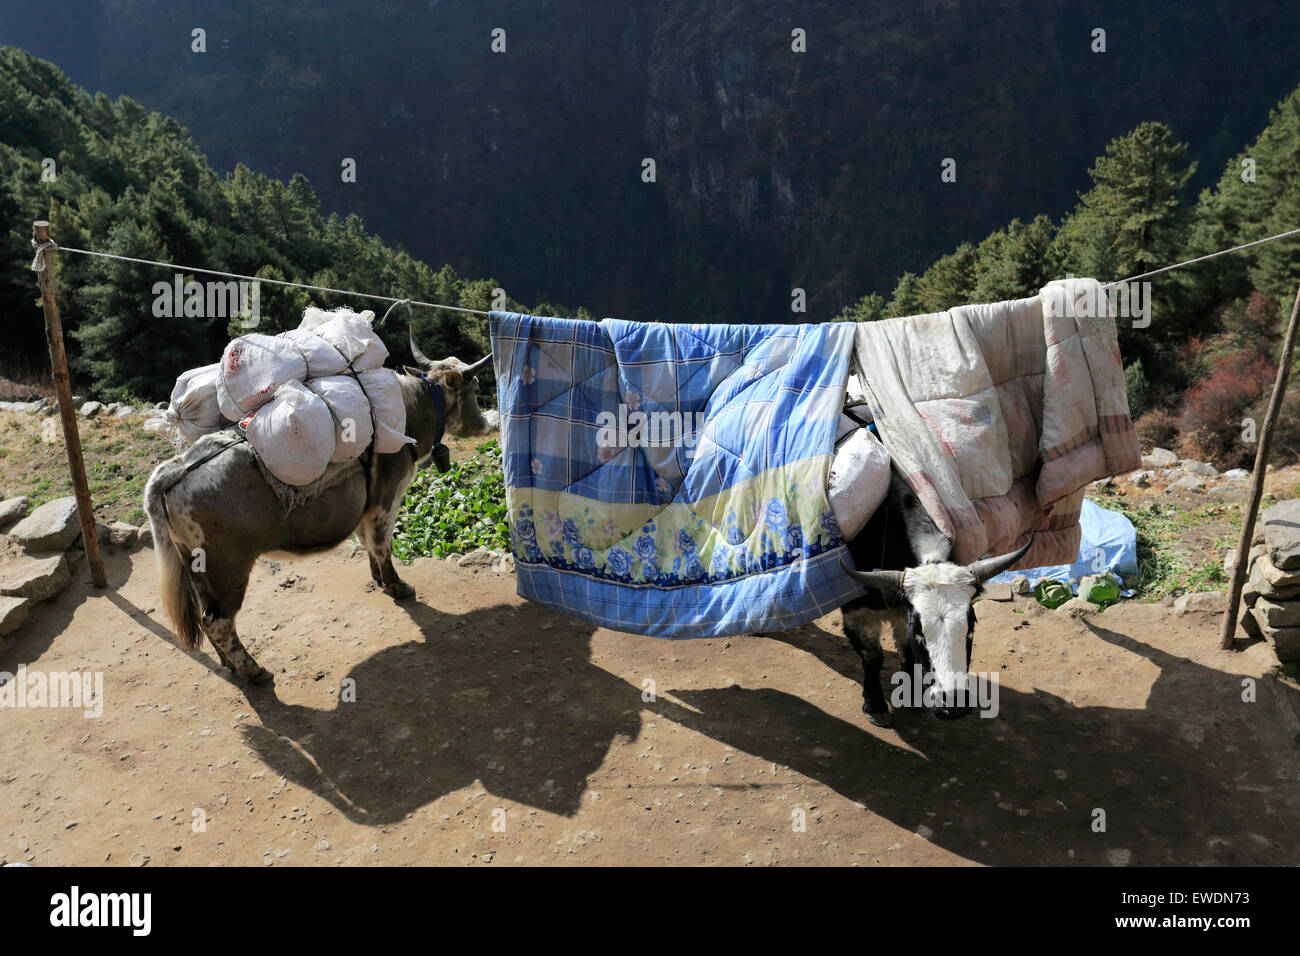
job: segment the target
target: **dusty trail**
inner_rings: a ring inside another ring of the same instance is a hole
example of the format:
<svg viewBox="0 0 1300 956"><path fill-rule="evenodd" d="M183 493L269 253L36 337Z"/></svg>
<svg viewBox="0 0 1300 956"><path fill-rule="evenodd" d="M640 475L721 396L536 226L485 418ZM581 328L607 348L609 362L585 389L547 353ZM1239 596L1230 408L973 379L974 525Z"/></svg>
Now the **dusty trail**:
<svg viewBox="0 0 1300 956"><path fill-rule="evenodd" d="M1300 692L1260 680L1257 703L1242 702L1242 679L1265 674L1266 654L1216 650L1217 618L1128 604L1089 618L1069 618L1026 604L981 604L973 670L1000 673L999 717L946 723L903 713L892 729L874 728L860 712L859 670L835 615L785 635L674 643L604 631L518 599L512 577L422 560L401 573L418 591L418 600L401 606L370 587L365 560L346 545L324 556L256 568L239 628L250 649L278 676L273 688L245 690L227 680L207 651L190 657L170 643L154 588L152 551L109 555L110 591L94 593L81 578L0 649L0 670L103 671L105 703L98 720L64 708L0 711L0 858L40 865L541 863L1185 864L1300 863L1300 765L1284 713ZM1106 812L1106 833L1090 829L1096 807ZM355 702L340 702L345 679L355 682ZM642 700L646 680L653 680L657 699Z"/></svg>

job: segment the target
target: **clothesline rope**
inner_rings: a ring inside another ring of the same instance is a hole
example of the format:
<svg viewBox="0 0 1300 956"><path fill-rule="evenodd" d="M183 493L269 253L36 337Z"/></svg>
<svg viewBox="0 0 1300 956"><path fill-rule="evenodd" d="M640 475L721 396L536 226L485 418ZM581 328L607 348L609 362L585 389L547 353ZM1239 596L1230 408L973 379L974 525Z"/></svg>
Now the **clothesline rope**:
<svg viewBox="0 0 1300 956"><path fill-rule="evenodd" d="M1137 275L1107 283L1102 287L1109 287L1146 278L1151 276L1241 250L1253 246L1273 241L1300 233L1300 227L1289 231L1232 247Z"/></svg>
<svg viewBox="0 0 1300 956"><path fill-rule="evenodd" d="M144 265L163 267L184 272L204 274L341 295L354 296L392 303L385 317L398 305L415 306L486 316L491 315L487 311L414 300L276 279L244 275L217 270L125 256L59 245L52 240L39 244L32 239L35 256L31 269L42 272L44 265L42 253L47 249ZM1282 233L1241 244L1144 273L1103 284L1103 289L1139 280L1276 240L1300 234L1300 227Z"/></svg>
<svg viewBox="0 0 1300 956"><path fill-rule="evenodd" d="M490 312L404 298L333 288L283 280L232 273L218 270L183 265L167 262L130 257L58 245L51 240L39 248L51 247L60 251L133 263L167 268L183 272L213 275L236 279L343 295L353 296L388 302L396 305L404 303L426 307L487 316ZM33 268L39 270L34 262ZM38 251L37 260L41 258Z"/></svg>

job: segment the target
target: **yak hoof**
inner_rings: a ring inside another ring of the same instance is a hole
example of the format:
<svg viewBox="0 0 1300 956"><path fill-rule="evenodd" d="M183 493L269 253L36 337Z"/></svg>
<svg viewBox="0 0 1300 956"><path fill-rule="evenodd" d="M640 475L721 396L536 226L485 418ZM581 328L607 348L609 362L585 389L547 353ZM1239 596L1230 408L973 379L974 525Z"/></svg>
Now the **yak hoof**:
<svg viewBox="0 0 1300 956"><path fill-rule="evenodd" d="M868 711L864 705L863 710L867 717L870 723L878 727L887 728L892 726L893 720L893 716L888 710L881 713L875 713Z"/></svg>
<svg viewBox="0 0 1300 956"><path fill-rule="evenodd" d="M411 598L415 596L415 589L408 584L402 581L398 581L394 586L384 588L385 592L397 600L403 600Z"/></svg>
<svg viewBox="0 0 1300 956"><path fill-rule="evenodd" d="M273 673L264 667L259 666L256 671L247 675L243 675L250 684L255 685L264 685L270 682L274 679Z"/></svg>

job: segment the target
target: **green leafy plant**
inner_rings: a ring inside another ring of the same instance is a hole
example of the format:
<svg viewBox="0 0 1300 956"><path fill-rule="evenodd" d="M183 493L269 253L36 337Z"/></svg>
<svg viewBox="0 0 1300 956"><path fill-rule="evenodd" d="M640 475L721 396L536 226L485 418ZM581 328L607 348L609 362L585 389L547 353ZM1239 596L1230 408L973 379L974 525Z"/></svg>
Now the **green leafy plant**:
<svg viewBox="0 0 1300 956"><path fill-rule="evenodd" d="M393 555L408 565L415 557L445 557L453 553L464 553L480 547L508 550L509 540L505 488L500 459L500 442L493 440L478 446L473 457L454 464L447 473L439 475L432 468L418 473L406 494L396 522L393 543Z"/></svg>

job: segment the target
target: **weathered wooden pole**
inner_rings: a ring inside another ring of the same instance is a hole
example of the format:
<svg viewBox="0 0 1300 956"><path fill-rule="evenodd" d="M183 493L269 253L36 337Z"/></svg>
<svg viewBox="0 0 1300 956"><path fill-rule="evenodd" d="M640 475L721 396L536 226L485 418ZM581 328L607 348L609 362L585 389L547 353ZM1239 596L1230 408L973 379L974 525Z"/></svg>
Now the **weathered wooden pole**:
<svg viewBox="0 0 1300 956"><path fill-rule="evenodd" d="M1232 645L1237 625L1237 614L1246 573L1257 513L1262 499L1267 465L1270 455L1273 426L1285 397L1291 361L1297 332L1297 316L1300 311L1300 289L1298 289L1287 329L1274 388L1259 437L1251 492L1237 549L1237 556L1220 637L1220 649L1229 649Z"/></svg>
<svg viewBox="0 0 1300 956"><path fill-rule="evenodd" d="M67 454L82 532L82 541L94 586L98 588L106 587L107 581L95 527L92 502L85 471L82 449L73 404L60 316L56 296L52 248L44 247L38 253L38 276L54 383L58 400ZM49 222L36 220L33 224L33 236L38 245L49 241Z"/></svg>

